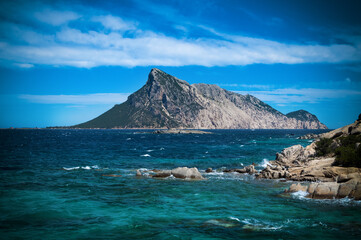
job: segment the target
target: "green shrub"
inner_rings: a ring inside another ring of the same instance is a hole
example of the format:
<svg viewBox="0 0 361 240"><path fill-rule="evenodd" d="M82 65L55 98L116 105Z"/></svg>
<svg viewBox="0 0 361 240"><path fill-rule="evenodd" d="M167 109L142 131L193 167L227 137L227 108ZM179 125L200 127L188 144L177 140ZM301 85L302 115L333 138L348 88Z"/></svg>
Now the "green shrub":
<svg viewBox="0 0 361 240"><path fill-rule="evenodd" d="M332 142L332 139L323 138L316 142L316 156L324 156L331 153L332 151L331 147L330 146Z"/></svg>
<svg viewBox="0 0 361 240"><path fill-rule="evenodd" d="M334 165L346 167L361 167L361 145L359 145L356 149L356 144L361 142L361 135L350 135L346 137L341 137L340 140L341 146L335 149L336 159Z"/></svg>
<svg viewBox="0 0 361 240"><path fill-rule="evenodd" d="M334 163L334 165L346 167L361 167L361 147L355 148L350 147L352 146L341 146L336 149L336 159Z"/></svg>

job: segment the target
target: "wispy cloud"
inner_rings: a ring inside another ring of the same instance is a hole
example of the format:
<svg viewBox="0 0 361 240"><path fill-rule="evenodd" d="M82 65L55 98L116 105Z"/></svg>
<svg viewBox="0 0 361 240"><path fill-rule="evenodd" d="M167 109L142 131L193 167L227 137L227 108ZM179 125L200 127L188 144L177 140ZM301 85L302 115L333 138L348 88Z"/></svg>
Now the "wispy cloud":
<svg viewBox="0 0 361 240"><path fill-rule="evenodd" d="M96 16L92 18L92 21L99 22L106 28L111 30L116 31L123 30L121 31L131 30L135 29L135 26L136 24L132 22L127 22L120 18L121 17L117 17L110 15L107 15L103 16Z"/></svg>
<svg viewBox="0 0 361 240"><path fill-rule="evenodd" d="M209 32L214 37L178 38L148 29L140 29L137 22L107 13L98 13L84 7L77 12L70 9L56 10L48 6L44 6L39 10L34 10L32 22L28 23L9 20L0 23L0 28L7 30L6 37L0 37L0 59L2 64L24 64L62 66L70 66L86 68L101 66L124 66L128 67L158 65L163 66L178 66L197 65L210 67L217 66L282 63L287 64L312 63L345 63L360 62L361 44L336 44L324 45L315 43L311 44L305 44L287 43L264 39L245 36L225 34L205 26L195 25ZM47 23L53 26L51 31L40 28L38 23ZM100 23L102 27L98 28L91 27L94 22ZM66 24L72 21L77 24Z"/></svg>
<svg viewBox="0 0 361 240"><path fill-rule="evenodd" d="M220 83L215 84L218 85L221 87L238 87L250 89L270 89L275 87L273 85L269 85L253 84L240 84L232 83L234 84Z"/></svg>
<svg viewBox="0 0 361 240"><path fill-rule="evenodd" d="M26 69L31 68L35 67L34 66L33 64L23 63L14 63L15 66Z"/></svg>
<svg viewBox="0 0 361 240"><path fill-rule="evenodd" d="M81 17L79 14L71 11L58 11L53 9L47 8L40 11L34 13L34 17L41 22L43 22L54 26L58 26L69 22L70 21L75 20Z"/></svg>
<svg viewBox="0 0 361 240"><path fill-rule="evenodd" d="M106 104L118 104L126 101L129 94L125 93L98 93L96 94L72 95L31 95L27 94L19 95L18 97L26 100L33 103L50 104L68 104L77 106L82 105Z"/></svg>
<svg viewBox="0 0 361 240"><path fill-rule="evenodd" d="M266 91L234 91L241 94L249 94L255 96L263 101L272 102L277 104L296 103L313 103L335 99L339 99L351 97L355 97L359 99L361 96L361 91L356 90L338 89L327 89L305 88L299 89L287 88L282 89L277 89Z"/></svg>

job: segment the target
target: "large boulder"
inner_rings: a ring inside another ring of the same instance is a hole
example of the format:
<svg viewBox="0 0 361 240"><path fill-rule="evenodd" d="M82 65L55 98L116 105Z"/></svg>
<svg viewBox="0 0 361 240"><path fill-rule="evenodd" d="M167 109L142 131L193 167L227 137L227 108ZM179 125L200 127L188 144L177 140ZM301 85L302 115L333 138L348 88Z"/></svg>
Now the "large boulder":
<svg viewBox="0 0 361 240"><path fill-rule="evenodd" d="M295 166L300 164L300 162L305 162L303 161L309 160L307 159L315 154L315 143L312 143L312 144L308 146L305 148L300 145L295 145L284 149L281 153L277 153L276 156L276 163L279 163L280 165L289 166Z"/></svg>
<svg viewBox="0 0 361 240"><path fill-rule="evenodd" d="M322 183L319 183L315 188L312 197L318 199L331 199L336 197L338 192L339 186L340 186L338 183L334 182L326 182Z"/></svg>
<svg viewBox="0 0 361 240"><path fill-rule="evenodd" d="M196 179L201 180L199 179L204 179L200 172L199 172L197 168L193 167L195 168L181 167L179 167L172 170L171 169L171 173L175 178L188 179Z"/></svg>
<svg viewBox="0 0 361 240"><path fill-rule="evenodd" d="M302 185L299 183L295 184L292 184L286 192L291 192L289 193L295 192L302 191L306 192L307 190L307 186Z"/></svg>

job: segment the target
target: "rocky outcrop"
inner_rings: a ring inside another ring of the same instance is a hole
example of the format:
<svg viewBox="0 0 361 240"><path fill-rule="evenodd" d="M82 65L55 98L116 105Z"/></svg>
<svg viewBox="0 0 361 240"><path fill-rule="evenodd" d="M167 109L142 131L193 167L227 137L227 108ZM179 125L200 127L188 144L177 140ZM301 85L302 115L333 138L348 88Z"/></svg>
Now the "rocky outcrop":
<svg viewBox="0 0 361 240"><path fill-rule="evenodd" d="M204 179L201 174L198 170L197 168L178 167L178 168L172 170L171 173L175 178L190 179Z"/></svg>
<svg viewBox="0 0 361 240"><path fill-rule="evenodd" d="M338 129L319 135L317 141L304 148L300 144L284 149L281 153L277 153L276 161L272 162L273 166L270 166L260 172L258 178L264 178L275 179L283 177L290 180L301 181L311 181L312 183L308 185L292 184L286 192L292 192L303 191L307 192L307 197L320 199L341 198L348 197L357 200L361 200L361 168L351 167L334 166L341 160L335 157L335 153L340 147L344 147L345 139L349 142L360 138L357 136L352 136L361 134L361 122L360 118L353 123ZM351 147L347 144L350 153L353 148L357 149L360 146L358 142L352 142Z"/></svg>
<svg viewBox="0 0 361 240"><path fill-rule="evenodd" d="M358 119L353 123L335 130L325 133L319 135L319 138L335 139L341 137L342 137L350 135L357 135L361 134L361 120Z"/></svg>
<svg viewBox="0 0 361 240"><path fill-rule="evenodd" d="M73 126L75 128L169 128L210 129L320 129L324 129L328 127L318 121L317 117L303 110L285 115L253 96L249 95L243 95L223 89L215 85L203 84L195 84L191 85L158 69L153 68L149 75L148 80L144 86L136 92L130 95L127 101L121 104L117 104L113 108L96 118L85 123Z"/></svg>
<svg viewBox="0 0 361 240"><path fill-rule="evenodd" d="M245 174L243 173L253 174L257 173L257 171L254 166L255 165L251 165L247 166L241 169L227 169L223 170L223 172L228 173L236 172L238 173Z"/></svg>
<svg viewBox="0 0 361 240"><path fill-rule="evenodd" d="M175 178L190 180L200 180L204 179L200 172L199 172L197 168L193 167L194 168L183 167L179 167L171 170L157 170L155 169L151 171L147 171L148 175L147 176L154 178L166 178L172 176ZM143 176L139 169L137 171L136 176ZM151 173L150 175L148 174Z"/></svg>
<svg viewBox="0 0 361 240"><path fill-rule="evenodd" d="M299 137L296 139L305 139L309 140L314 139L318 139L319 138L319 134L315 134L311 133L309 134L307 134Z"/></svg>

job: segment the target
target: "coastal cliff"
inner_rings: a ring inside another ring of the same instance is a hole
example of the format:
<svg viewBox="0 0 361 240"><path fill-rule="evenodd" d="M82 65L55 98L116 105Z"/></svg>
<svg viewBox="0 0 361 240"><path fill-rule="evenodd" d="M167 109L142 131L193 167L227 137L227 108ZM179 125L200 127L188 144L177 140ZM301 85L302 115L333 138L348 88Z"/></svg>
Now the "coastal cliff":
<svg viewBox="0 0 361 240"><path fill-rule="evenodd" d="M146 84L140 89L129 96L126 102L116 105L106 112L94 119L84 123L74 126L76 128L180 128L203 129L327 129L327 127L318 120L316 116L309 113L307 111L301 110L285 115L253 96L249 95L243 95L228 91L215 85L203 84L195 84L191 85L185 81L181 80L162 71L154 68L149 74Z"/></svg>

